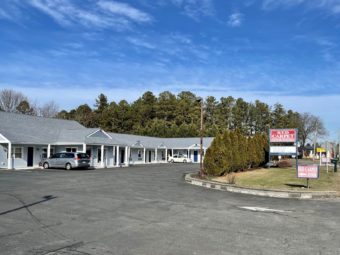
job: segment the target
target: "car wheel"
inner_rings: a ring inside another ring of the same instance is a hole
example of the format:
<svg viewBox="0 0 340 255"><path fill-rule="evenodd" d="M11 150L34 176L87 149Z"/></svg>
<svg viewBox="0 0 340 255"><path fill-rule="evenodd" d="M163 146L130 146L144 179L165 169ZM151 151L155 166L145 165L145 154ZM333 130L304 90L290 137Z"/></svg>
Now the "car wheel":
<svg viewBox="0 0 340 255"><path fill-rule="evenodd" d="M43 169L49 169L49 164L48 163L44 163L43 167L45 168Z"/></svg>
<svg viewBox="0 0 340 255"><path fill-rule="evenodd" d="M187 160L183 160L183 163L187 163Z"/></svg>
<svg viewBox="0 0 340 255"><path fill-rule="evenodd" d="M71 170L72 168L71 164L67 163L69 164L66 164L66 168L67 170Z"/></svg>
<svg viewBox="0 0 340 255"><path fill-rule="evenodd" d="M174 161L175 160L171 159L170 163L174 163Z"/></svg>

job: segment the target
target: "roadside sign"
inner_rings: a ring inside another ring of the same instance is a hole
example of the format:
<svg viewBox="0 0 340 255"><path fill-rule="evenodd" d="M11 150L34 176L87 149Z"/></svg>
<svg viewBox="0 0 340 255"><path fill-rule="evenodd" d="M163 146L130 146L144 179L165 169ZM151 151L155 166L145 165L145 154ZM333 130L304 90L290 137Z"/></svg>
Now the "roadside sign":
<svg viewBox="0 0 340 255"><path fill-rule="evenodd" d="M309 190L309 179L319 179L319 166L315 166L299 165L298 168L297 173L297 177L300 178L306 178L307 180L307 187Z"/></svg>
<svg viewBox="0 0 340 255"><path fill-rule="evenodd" d="M326 151L322 148L317 148L317 152L324 152Z"/></svg>
<svg viewBox="0 0 340 255"><path fill-rule="evenodd" d="M304 166L300 165L298 166L297 177L300 178L317 179L319 178L319 166Z"/></svg>
<svg viewBox="0 0 340 255"><path fill-rule="evenodd" d="M270 170L270 162L271 156L292 156L296 158L296 168L298 168L298 129L270 129L269 132L269 160L268 167ZM283 143L280 145L276 145L276 146L272 143ZM286 144L289 143L294 143L294 145L290 144Z"/></svg>
<svg viewBox="0 0 340 255"><path fill-rule="evenodd" d="M331 161L331 159L329 158L323 157L322 159L322 163L330 163Z"/></svg>
<svg viewBox="0 0 340 255"><path fill-rule="evenodd" d="M270 142L296 142L296 129L280 129L274 130L276 129L271 129L270 132Z"/></svg>

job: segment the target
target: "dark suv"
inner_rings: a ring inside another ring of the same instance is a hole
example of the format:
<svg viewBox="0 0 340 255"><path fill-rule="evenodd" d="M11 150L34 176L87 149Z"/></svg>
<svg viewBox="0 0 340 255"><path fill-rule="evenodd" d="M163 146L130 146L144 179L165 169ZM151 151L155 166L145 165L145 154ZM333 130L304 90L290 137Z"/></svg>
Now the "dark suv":
<svg viewBox="0 0 340 255"><path fill-rule="evenodd" d="M65 168L69 170L73 168L86 168L90 166L90 157L85 153L61 152L63 153L57 153L53 154L50 158L44 159L43 160L43 165L44 169L53 168Z"/></svg>

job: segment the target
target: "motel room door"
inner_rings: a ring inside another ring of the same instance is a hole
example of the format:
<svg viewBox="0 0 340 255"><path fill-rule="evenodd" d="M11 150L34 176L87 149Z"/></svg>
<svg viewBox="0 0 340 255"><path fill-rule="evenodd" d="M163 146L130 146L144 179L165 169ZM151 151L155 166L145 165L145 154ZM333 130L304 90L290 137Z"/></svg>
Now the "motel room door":
<svg viewBox="0 0 340 255"><path fill-rule="evenodd" d="M198 162L198 152L196 151L194 151L194 162Z"/></svg>
<svg viewBox="0 0 340 255"><path fill-rule="evenodd" d="M27 158L27 167L33 167L33 161L34 151L34 147L28 147Z"/></svg>

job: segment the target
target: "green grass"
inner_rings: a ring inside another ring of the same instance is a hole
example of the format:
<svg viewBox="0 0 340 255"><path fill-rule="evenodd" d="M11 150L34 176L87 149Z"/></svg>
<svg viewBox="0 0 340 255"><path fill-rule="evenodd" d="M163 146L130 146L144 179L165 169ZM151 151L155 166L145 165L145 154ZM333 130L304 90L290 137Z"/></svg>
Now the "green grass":
<svg viewBox="0 0 340 255"><path fill-rule="evenodd" d="M236 185L252 187L257 188L274 189L287 190L303 190L302 187L306 190L307 180L298 178L297 179L296 168L271 168L270 170L266 169L262 169L249 172L238 173L236 177ZM329 167L329 173L326 172L326 167L320 167L319 179L310 179L309 181L310 191L338 191L340 195L340 172L336 173L333 172L333 167ZM226 182L227 184L227 177L220 177L218 178L214 178L213 181Z"/></svg>

